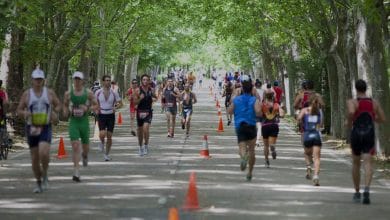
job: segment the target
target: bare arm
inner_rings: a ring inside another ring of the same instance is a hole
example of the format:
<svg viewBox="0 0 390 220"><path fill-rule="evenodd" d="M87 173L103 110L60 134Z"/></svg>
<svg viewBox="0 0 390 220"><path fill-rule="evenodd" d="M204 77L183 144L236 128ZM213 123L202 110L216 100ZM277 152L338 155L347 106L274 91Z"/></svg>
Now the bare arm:
<svg viewBox="0 0 390 220"><path fill-rule="evenodd" d="M90 110L96 113L96 110L97 112L99 106L98 105L98 104L95 94L91 91L88 92L88 97L90 104Z"/></svg>
<svg viewBox="0 0 390 220"><path fill-rule="evenodd" d="M352 127L352 123L353 117L355 113L357 105L356 106L355 100L351 99L347 101L347 115L345 125L348 127L346 128L350 128Z"/></svg>
<svg viewBox="0 0 390 220"><path fill-rule="evenodd" d="M197 99L195 93L191 93L193 94L193 101L194 99L193 104L196 104L197 103Z"/></svg>
<svg viewBox="0 0 390 220"><path fill-rule="evenodd" d="M374 101L374 108L376 117L375 120L377 123L381 123L386 121L386 118L383 110L379 103L376 101Z"/></svg>
<svg viewBox="0 0 390 220"><path fill-rule="evenodd" d="M70 98L70 94L68 90L64 95L63 111L63 114L66 118L69 117L69 110Z"/></svg>
<svg viewBox="0 0 390 220"><path fill-rule="evenodd" d="M28 96L28 90L26 90L22 95L18 105L17 108L17 113L20 118L25 118L29 116L30 112L26 110L27 106Z"/></svg>
<svg viewBox="0 0 390 220"><path fill-rule="evenodd" d="M301 110L297 118L298 121L301 121L303 117L306 113L307 112L307 108L305 108Z"/></svg>
<svg viewBox="0 0 390 220"><path fill-rule="evenodd" d="M294 101L294 105L293 105L296 110L301 108L300 104L302 99L302 95L300 94L298 94L295 99Z"/></svg>
<svg viewBox="0 0 390 220"><path fill-rule="evenodd" d="M260 103L259 99L256 99L255 105L254 107L256 115L256 116L261 117L262 117L263 114L261 108L261 101Z"/></svg>
<svg viewBox="0 0 390 220"><path fill-rule="evenodd" d="M234 112L234 103L232 102L229 106L227 110L228 115L229 114L233 114Z"/></svg>

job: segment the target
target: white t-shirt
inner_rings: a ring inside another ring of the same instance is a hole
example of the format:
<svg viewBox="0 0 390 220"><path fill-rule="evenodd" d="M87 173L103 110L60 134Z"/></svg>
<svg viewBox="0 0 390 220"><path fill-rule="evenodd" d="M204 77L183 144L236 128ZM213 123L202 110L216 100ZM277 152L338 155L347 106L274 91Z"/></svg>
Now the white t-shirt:
<svg viewBox="0 0 390 220"><path fill-rule="evenodd" d="M116 102L121 101L121 97L120 99L119 94L112 89L110 89L110 93L107 99L106 98L104 95L104 88L97 90L95 94L97 99L97 101L99 104L100 110L100 114L110 114L114 113L114 107L116 103Z"/></svg>

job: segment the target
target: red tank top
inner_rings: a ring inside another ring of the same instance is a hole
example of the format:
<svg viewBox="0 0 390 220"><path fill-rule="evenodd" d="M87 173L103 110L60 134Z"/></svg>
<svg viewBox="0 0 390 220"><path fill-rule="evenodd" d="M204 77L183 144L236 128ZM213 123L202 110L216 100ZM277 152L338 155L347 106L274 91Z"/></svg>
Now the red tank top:
<svg viewBox="0 0 390 220"><path fill-rule="evenodd" d="M362 112L368 112L371 116L374 121L375 117L375 114L373 102L371 98L359 98L357 99L358 103L358 108L355 113L353 118L353 122Z"/></svg>

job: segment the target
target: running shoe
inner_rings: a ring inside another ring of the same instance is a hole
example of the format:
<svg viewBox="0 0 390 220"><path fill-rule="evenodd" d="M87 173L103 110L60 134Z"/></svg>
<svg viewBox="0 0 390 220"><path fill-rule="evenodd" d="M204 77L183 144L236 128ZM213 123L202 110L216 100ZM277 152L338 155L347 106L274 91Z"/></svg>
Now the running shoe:
<svg viewBox="0 0 390 220"><path fill-rule="evenodd" d="M148 146L146 145L145 144L143 150L144 148L143 153L145 155L149 154L148 153Z"/></svg>
<svg viewBox="0 0 390 220"><path fill-rule="evenodd" d="M167 137L171 138L171 135L168 131Z"/></svg>
<svg viewBox="0 0 390 220"><path fill-rule="evenodd" d="M131 134L134 136L136 136L136 133L133 131L131 131Z"/></svg>
<svg viewBox="0 0 390 220"><path fill-rule="evenodd" d="M227 125L230 126L231 122L231 120L228 120L228 121Z"/></svg>
<svg viewBox="0 0 390 220"><path fill-rule="evenodd" d="M248 161L248 155L246 155L241 158L240 167L241 171L244 171L246 169Z"/></svg>
<svg viewBox="0 0 390 220"><path fill-rule="evenodd" d="M355 192L353 196L353 201L356 203L360 203L361 201L361 193L359 192Z"/></svg>
<svg viewBox="0 0 390 220"><path fill-rule="evenodd" d="M185 123L182 122L181 125L181 127L184 131L185 127Z"/></svg>
<svg viewBox="0 0 390 220"><path fill-rule="evenodd" d="M42 183L37 183L37 187L35 189L34 187L33 193L42 193L43 191L41 184Z"/></svg>
<svg viewBox="0 0 390 220"><path fill-rule="evenodd" d="M312 171L311 167L307 167L306 179L310 180L312 178L311 174L312 176Z"/></svg>
<svg viewBox="0 0 390 220"><path fill-rule="evenodd" d="M139 147L138 155L141 157L144 155L144 151L142 147Z"/></svg>
<svg viewBox="0 0 390 220"><path fill-rule="evenodd" d="M313 178L313 185L316 186L320 186L319 182L319 178L318 175L314 175Z"/></svg>
<svg viewBox="0 0 390 220"><path fill-rule="evenodd" d="M275 146L271 146L271 154L273 159L276 159L277 155L275 148Z"/></svg>
<svg viewBox="0 0 390 220"><path fill-rule="evenodd" d="M46 176L43 177L42 186L41 184L42 190L44 190L45 191L49 189L48 177Z"/></svg>
<svg viewBox="0 0 390 220"><path fill-rule="evenodd" d="M249 183L252 179L252 175L248 174L247 173L246 179Z"/></svg>
<svg viewBox="0 0 390 220"><path fill-rule="evenodd" d="M265 163L266 168L270 168L270 164L269 160L266 160Z"/></svg>
<svg viewBox="0 0 390 220"><path fill-rule="evenodd" d="M84 167L87 167L88 165L88 157L86 156L82 156L82 163Z"/></svg>
<svg viewBox="0 0 390 220"><path fill-rule="evenodd" d="M104 160L106 161L110 161L112 159L106 154L104 154Z"/></svg>
<svg viewBox="0 0 390 220"><path fill-rule="evenodd" d="M101 142L100 141L98 145L99 151L99 152L103 152L104 148L104 144Z"/></svg>
<svg viewBox="0 0 390 220"><path fill-rule="evenodd" d="M363 198L362 203L365 204L370 204L369 192L364 192L363 194Z"/></svg>
<svg viewBox="0 0 390 220"><path fill-rule="evenodd" d="M81 182L80 177L76 176L73 176L72 179L73 181L78 183Z"/></svg>

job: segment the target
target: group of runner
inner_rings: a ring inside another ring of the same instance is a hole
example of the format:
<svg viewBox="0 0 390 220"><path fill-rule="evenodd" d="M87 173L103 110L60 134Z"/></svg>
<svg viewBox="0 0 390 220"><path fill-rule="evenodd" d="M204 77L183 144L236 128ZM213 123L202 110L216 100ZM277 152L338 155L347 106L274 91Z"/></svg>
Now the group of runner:
<svg viewBox="0 0 390 220"><path fill-rule="evenodd" d="M249 182L252 178L252 174L255 162L255 146L260 144L260 139L263 139L263 151L266 167L270 168L269 157L270 152L273 159L277 158L276 147L276 142L279 132L279 119L285 115L282 105L283 91L276 80L273 85L267 84L264 89L260 80L253 82L249 76L241 75L239 80L226 80L224 87L225 105L227 109L228 126L234 114L234 124L238 142L239 154L241 159L240 168L243 172L249 164L246 178ZM358 79L355 84L357 98L348 100L347 105L348 109L346 125L351 131L350 139L353 163L352 174L355 190L352 200L366 204L370 204L369 189L372 177L372 157L375 153L375 135L374 122L385 122L384 112L378 102L366 95L367 85L365 81ZM301 136L301 142L303 146L306 165L306 178L312 180L314 186L320 186L319 180L321 148L322 144L321 133L324 122L323 110L325 105L321 95L315 92L313 82L308 80L302 84L302 89L295 98L294 106ZM360 172L361 160L363 160L365 174L363 199L361 199L360 186ZM311 167L314 166L314 173Z"/></svg>

